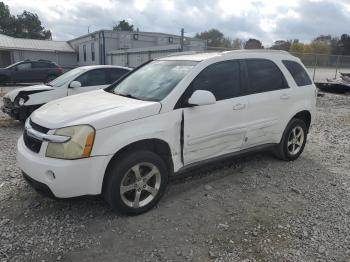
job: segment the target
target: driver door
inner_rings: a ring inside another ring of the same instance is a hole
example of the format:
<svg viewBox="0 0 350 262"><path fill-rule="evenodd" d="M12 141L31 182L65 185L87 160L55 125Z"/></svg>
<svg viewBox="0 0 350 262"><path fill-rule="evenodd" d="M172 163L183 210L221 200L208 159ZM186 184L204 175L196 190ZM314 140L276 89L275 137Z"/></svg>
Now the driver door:
<svg viewBox="0 0 350 262"><path fill-rule="evenodd" d="M99 69L95 69L87 72L81 75L74 80L72 81L77 81L81 83L81 86L79 87L72 88L68 88L68 95L72 95L90 91L101 89L107 87L109 82L107 73L107 69L103 68Z"/></svg>
<svg viewBox="0 0 350 262"><path fill-rule="evenodd" d="M241 86L240 62L236 60L219 62L209 66L202 71L194 80L186 91L184 95L185 100L189 98L195 90L206 90L212 92L217 100L215 104L199 106L192 106L183 108L184 126L184 161L185 165L240 150L247 130L245 122L247 109L247 102L245 97L241 95Z"/></svg>

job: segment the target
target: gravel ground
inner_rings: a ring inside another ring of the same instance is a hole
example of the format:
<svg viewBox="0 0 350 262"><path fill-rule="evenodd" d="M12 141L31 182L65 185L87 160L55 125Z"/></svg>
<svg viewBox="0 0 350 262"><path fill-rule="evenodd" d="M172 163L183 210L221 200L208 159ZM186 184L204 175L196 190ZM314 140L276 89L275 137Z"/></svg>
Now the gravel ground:
<svg viewBox="0 0 350 262"><path fill-rule="evenodd" d="M22 131L22 126L0 112L0 261L187 261L350 261L350 97L328 94L318 99L318 111L317 122L312 128L306 148L301 157L296 162L280 162L266 152L202 168L172 180L164 197L156 208L146 214L135 217L118 216L112 212L100 197L88 197L57 201L40 196L24 182L15 162L16 142Z"/></svg>

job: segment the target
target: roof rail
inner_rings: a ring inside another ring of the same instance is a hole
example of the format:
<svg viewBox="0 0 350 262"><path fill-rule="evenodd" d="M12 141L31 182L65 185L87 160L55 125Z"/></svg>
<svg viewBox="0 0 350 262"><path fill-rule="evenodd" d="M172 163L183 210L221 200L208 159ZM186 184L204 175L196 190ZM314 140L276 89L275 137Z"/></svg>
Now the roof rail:
<svg viewBox="0 0 350 262"><path fill-rule="evenodd" d="M289 52L282 50L265 49L237 49L239 50L235 50L225 51L221 53L223 54L227 54L239 52L243 52L260 53L269 53L286 54L290 54Z"/></svg>
<svg viewBox="0 0 350 262"><path fill-rule="evenodd" d="M175 52L168 55L162 57L166 57L178 56L183 55L191 55L199 53L202 53L198 51L188 51L180 52L176 52L176 50L173 51Z"/></svg>

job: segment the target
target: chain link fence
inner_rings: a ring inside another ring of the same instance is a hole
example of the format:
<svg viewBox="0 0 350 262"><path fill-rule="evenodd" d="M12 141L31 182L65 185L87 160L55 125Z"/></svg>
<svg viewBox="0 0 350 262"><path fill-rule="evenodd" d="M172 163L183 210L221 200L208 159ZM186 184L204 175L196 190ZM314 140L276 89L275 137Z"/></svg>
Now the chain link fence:
<svg viewBox="0 0 350 262"><path fill-rule="evenodd" d="M330 79L338 77L340 73L350 73L350 56L334 55L320 54L298 53L291 52L291 54L301 59L301 60L307 68L312 79L316 82L324 82ZM135 67L149 60L175 54L181 52L181 48L170 48L172 49L150 50L135 50L131 51L125 50L119 50L107 54L107 63L113 65L125 66L130 67ZM207 47L207 51L211 52L230 51L234 49L218 47Z"/></svg>

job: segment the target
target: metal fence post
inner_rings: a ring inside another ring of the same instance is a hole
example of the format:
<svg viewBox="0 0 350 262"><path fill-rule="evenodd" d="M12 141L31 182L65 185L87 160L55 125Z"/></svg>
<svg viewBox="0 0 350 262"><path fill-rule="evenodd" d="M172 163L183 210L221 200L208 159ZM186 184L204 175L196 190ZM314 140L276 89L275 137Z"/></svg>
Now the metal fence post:
<svg viewBox="0 0 350 262"><path fill-rule="evenodd" d="M338 71L339 64L340 60L340 55L338 55L337 58L336 69L335 73L335 77L334 78L336 79Z"/></svg>
<svg viewBox="0 0 350 262"><path fill-rule="evenodd" d="M314 67L313 78L313 82L315 79L316 70L317 62L317 55L315 55L315 62Z"/></svg>
<svg viewBox="0 0 350 262"><path fill-rule="evenodd" d="M129 54L130 53L126 52L126 66L129 67Z"/></svg>

